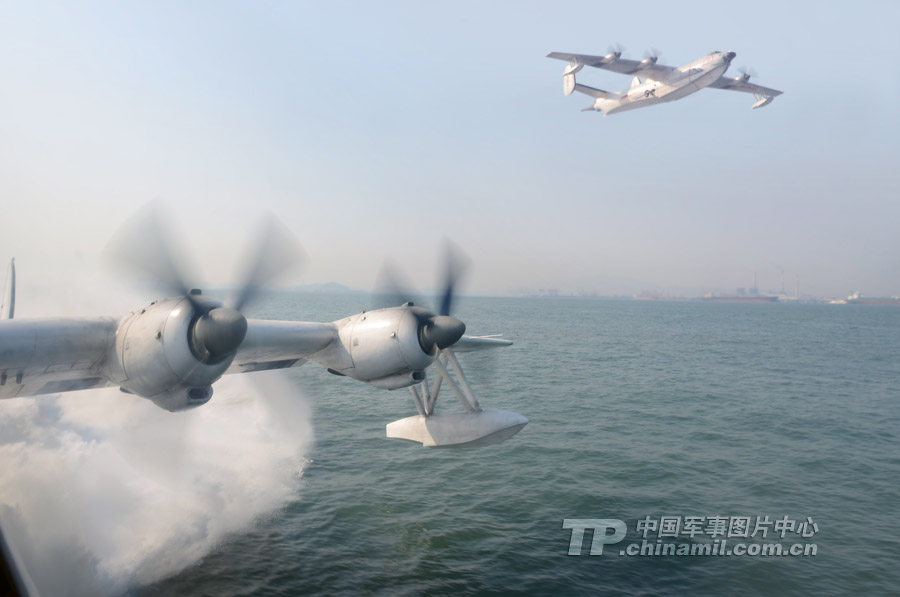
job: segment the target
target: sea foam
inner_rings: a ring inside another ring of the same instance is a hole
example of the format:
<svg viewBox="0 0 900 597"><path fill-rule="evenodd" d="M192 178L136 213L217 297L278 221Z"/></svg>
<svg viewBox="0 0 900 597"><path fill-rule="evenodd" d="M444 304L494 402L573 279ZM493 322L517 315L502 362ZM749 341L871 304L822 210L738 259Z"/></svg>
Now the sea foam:
<svg viewBox="0 0 900 597"><path fill-rule="evenodd" d="M305 455L310 451L313 439L309 405L295 387L278 372L226 377L215 385L215 394L208 404L188 412L168 413L146 400L111 389L0 401L0 524L38 590L45 595L114 594L170 576L199 561L228 535L250 529L261 517L272 514L298 498Z"/></svg>

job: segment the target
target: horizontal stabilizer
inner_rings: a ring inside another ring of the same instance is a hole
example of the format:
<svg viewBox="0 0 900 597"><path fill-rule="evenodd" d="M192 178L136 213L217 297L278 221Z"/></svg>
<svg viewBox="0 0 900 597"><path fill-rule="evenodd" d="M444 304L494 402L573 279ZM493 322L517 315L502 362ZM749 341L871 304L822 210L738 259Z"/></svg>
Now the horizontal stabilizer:
<svg viewBox="0 0 900 597"><path fill-rule="evenodd" d="M595 98L604 99L612 97L615 95L606 91L587 86L580 84L575 84L574 88L575 90Z"/></svg>
<svg viewBox="0 0 900 597"><path fill-rule="evenodd" d="M509 340L503 339L496 336L471 336L463 335L452 347L453 351L458 353L510 346L514 343Z"/></svg>

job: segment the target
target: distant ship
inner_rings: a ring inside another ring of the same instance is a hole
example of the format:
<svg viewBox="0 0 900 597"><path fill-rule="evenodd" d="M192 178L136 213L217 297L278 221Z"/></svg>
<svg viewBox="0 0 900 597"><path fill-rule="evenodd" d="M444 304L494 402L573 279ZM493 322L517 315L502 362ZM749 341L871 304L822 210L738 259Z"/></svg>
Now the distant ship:
<svg viewBox="0 0 900 597"><path fill-rule="evenodd" d="M900 297L864 297L857 292L852 292L846 300L846 304L861 305L897 306L900 306Z"/></svg>
<svg viewBox="0 0 900 597"><path fill-rule="evenodd" d="M760 294L757 283L757 276L754 272L753 286L749 288L737 288L735 295L714 295L708 292L703 298L704 301L711 302L766 303L776 302L780 299L778 295L766 295Z"/></svg>
<svg viewBox="0 0 900 597"><path fill-rule="evenodd" d="M738 288L736 294L732 295L714 295L708 292L702 300L710 302L729 302L752 303L758 303L777 302L780 298L776 295L764 295L760 294L755 282L756 282L754 275L754 286L750 288Z"/></svg>
<svg viewBox="0 0 900 597"><path fill-rule="evenodd" d="M773 295L722 295L716 296L710 295L704 297L703 300L709 302L729 302L752 303L760 303L777 302L780 297Z"/></svg>

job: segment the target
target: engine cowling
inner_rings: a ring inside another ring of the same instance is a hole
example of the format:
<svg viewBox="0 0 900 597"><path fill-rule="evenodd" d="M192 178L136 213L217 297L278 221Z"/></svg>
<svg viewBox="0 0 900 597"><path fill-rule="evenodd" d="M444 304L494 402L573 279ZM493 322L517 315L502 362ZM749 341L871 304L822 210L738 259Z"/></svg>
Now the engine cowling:
<svg viewBox="0 0 900 597"><path fill-rule="evenodd" d="M213 392L211 385L222 376L233 360L234 353L218 359L202 358L191 344L193 335L192 328L199 317L186 297L159 301L125 317L119 322L113 354L107 359L108 375L119 384L122 390L147 398L166 410L179 411L202 405L209 401ZM216 302L210 306L220 306Z"/></svg>
<svg viewBox="0 0 900 597"><path fill-rule="evenodd" d="M428 328L432 321L442 325L441 317L422 308L408 304L404 306L365 312L335 322L341 342L332 349L312 358L332 371L384 389L396 389L410 386L424 379L424 370L436 359L440 342L455 342L464 331L464 325L459 321L458 337L435 341L436 335Z"/></svg>

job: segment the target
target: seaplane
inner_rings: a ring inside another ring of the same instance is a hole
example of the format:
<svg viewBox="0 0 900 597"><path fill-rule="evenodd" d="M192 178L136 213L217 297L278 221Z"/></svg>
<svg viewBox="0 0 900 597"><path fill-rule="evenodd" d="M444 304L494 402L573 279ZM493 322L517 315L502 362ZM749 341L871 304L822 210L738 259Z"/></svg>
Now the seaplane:
<svg viewBox="0 0 900 597"><path fill-rule="evenodd" d="M680 99L706 88L730 90L753 94L756 100L751 107L757 109L767 105L784 92L748 82L752 74L745 70L735 77L726 77L725 73L736 56L735 52L714 51L701 58L679 67L666 66L658 62L659 51L652 51L641 61L623 58L621 49L617 48L602 56L552 52L547 57L567 61L567 65L563 71L564 95L568 96L577 91L594 98L593 103L581 111L600 111L606 116L616 113L655 105ZM621 74L633 76L630 87L627 91L610 92L578 83L575 76L585 65Z"/></svg>
<svg viewBox="0 0 900 597"><path fill-rule="evenodd" d="M460 268L448 266L438 309L434 311L408 301L351 315L332 322L309 322L248 319L242 311L274 277L283 273L295 261L287 253L298 246L284 226L272 218L264 226L234 300L225 304L188 285L157 207L144 212L110 244L121 263L134 268L167 291L168 298L156 300L122 317L68 318L14 318L16 282L14 259L10 263L0 311L0 398L14 398L109 387L150 400L160 408L174 412L201 407L213 397L213 385L223 376L294 367L313 361L338 377L356 380L384 390L408 388L417 414L386 424L386 437L409 440L430 447L476 447L500 443L518 433L529 421L519 413L481 408L456 354L508 346L513 342L498 337L466 335L466 324L451 315ZM447 387L462 405L462 412L436 413L434 407L442 387Z"/></svg>

